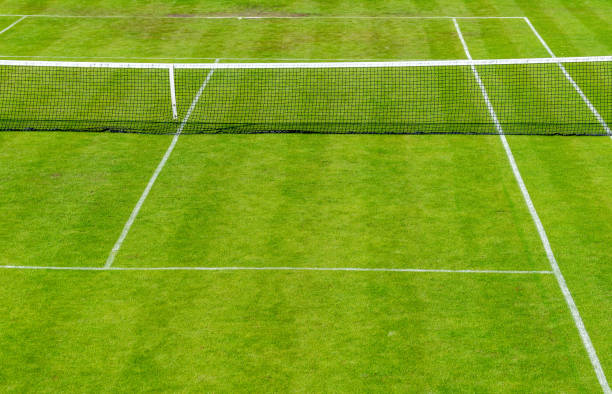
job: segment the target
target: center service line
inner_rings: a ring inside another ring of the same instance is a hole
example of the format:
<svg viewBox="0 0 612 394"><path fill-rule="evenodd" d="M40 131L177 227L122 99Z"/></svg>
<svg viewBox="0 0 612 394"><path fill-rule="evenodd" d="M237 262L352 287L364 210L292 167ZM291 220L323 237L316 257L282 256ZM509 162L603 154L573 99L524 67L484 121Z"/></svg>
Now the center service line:
<svg viewBox="0 0 612 394"><path fill-rule="evenodd" d="M538 232L554 275L559 285L572 316L584 346L586 350L603 392L607 394L612 394L604 372L589 335L585 327L582 319L554 255L548 238L544 228L518 168L517 164L494 109L491 103L485 87L475 66L472 65L472 70L482 93L489 111L499 135L503 146L524 199ZM452 19L462 44L467 57L471 60L472 58L456 19Z"/></svg>
<svg viewBox="0 0 612 394"><path fill-rule="evenodd" d="M132 226L140 210L156 180L174 149L180 135L186 123L190 117L204 90L215 70L211 69L192 102L182 122L178 128L168 148L149 181L141 196L124 226L124 227L119 237L113 247L106 261L104 268L108 268L112 266L113 262ZM215 62L216 64L219 60L218 58Z"/></svg>

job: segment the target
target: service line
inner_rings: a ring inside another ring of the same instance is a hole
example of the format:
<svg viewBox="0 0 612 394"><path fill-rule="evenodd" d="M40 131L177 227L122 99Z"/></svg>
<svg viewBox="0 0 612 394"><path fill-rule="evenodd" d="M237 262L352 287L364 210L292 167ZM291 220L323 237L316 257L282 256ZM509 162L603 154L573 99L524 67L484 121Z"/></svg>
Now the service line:
<svg viewBox="0 0 612 394"><path fill-rule="evenodd" d="M413 16L391 15L370 16L364 15L337 15L333 16L315 15L217 15L162 15L158 16L144 15L72 15L50 14L0 14L0 16L11 17L19 17L58 18L122 18L145 19L235 19L244 20L257 19L412 19L416 20L423 19L520 19L525 18L522 16Z"/></svg>
<svg viewBox="0 0 612 394"><path fill-rule="evenodd" d="M500 270L483 270L461 269L457 270L449 269L429 269L407 268L389 268L333 267L290 267L286 266L272 267L257 267L241 266L219 267L194 267L190 266L178 267L106 267L52 266L31 266L3 265L0 269L34 270L101 271L328 271L361 272L395 272L418 273L446 273L469 274L493 274L528 275L532 274L537 275L546 275L553 274L553 271Z"/></svg>

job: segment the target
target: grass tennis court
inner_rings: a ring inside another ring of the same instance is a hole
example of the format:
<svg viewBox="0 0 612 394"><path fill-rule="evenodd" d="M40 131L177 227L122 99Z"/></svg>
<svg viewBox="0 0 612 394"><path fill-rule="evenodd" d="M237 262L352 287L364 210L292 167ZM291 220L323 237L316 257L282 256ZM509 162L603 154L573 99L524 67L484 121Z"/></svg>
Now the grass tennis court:
<svg viewBox="0 0 612 394"><path fill-rule="evenodd" d="M0 132L0 266L0 281L0 386L3 391L232 391L587 392L606 390L567 302L504 147L497 135L358 135L284 134L156 135L62 132ZM611 27L607 18L612 9L607 2L440 1L436 2L282 2L257 4L193 1L178 5L157 1L145 5L122 1L84 3L58 0L39 5L0 0L0 20L0 30L20 21L0 35L0 58L6 60L177 63L339 61L456 60L467 56L452 18L402 18L407 16L518 17L507 19L455 19L473 59L551 57L527 22L526 16L557 57L612 55ZM606 378L612 373L612 264L612 139L607 137L507 136L508 144ZM567 66L605 121L611 122L609 73L582 73ZM216 103L201 85L209 70L198 70L199 76L177 95L179 125L192 104L195 121ZM51 86L21 85L22 101L12 103L24 116L41 117L47 102L66 97ZM161 72L146 94L164 99L130 110L171 120L166 74ZM555 64L551 64L552 85L578 106L581 100ZM478 120L490 117L477 84L472 80L470 93L458 110L473 102ZM540 94L535 88L499 119L520 118ZM68 102L66 115L87 107L82 116L106 110L93 93L86 103ZM494 108L506 93L479 67ZM271 78L250 102L265 98L278 81ZM203 16L273 16L269 19L207 19ZM117 101L133 102L136 91L116 92ZM97 86L102 91L127 75L119 73ZM599 125L586 105L581 109L586 124ZM226 78L212 74L208 88ZM569 102L563 100L548 107L554 112ZM140 208L121 239L136 205ZM193 104L198 89L203 89L202 101ZM3 79L2 92L16 85ZM249 112L244 99L237 111ZM78 89L78 79L64 88ZM555 118L542 111L545 122ZM50 91L33 99L46 86Z"/></svg>

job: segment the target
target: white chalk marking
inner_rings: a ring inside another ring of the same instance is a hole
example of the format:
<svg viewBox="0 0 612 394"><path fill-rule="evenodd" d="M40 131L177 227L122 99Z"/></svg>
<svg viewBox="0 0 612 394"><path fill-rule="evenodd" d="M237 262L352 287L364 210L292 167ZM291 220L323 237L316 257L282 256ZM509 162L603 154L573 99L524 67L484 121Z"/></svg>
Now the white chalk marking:
<svg viewBox="0 0 612 394"><path fill-rule="evenodd" d="M489 99L488 94L476 68L472 66L473 73L481 89L484 98L499 135L513 172L531 216L536 227L551 267L568 306L584 346L586 350L601 387L606 394L611 394L610 388L592 342L568 287L554 255L547 235L521 175L514 157L493 107ZM458 34L463 46L467 57L472 60L469 50L456 20L453 20Z"/></svg>
<svg viewBox="0 0 612 394"><path fill-rule="evenodd" d="M29 16L22 16L21 18L11 24L7 27L0 31L0 34L2 34L4 33L22 21L28 17Z"/></svg>
<svg viewBox="0 0 612 394"><path fill-rule="evenodd" d="M183 120L173 138L170 145L164 155L154 172L141 196L133 210L120 235L110 253L105 264L106 268L111 267L117 254L121 247L142 206L155 182L161 172L172 152L185 125L198 102L205 88L213 74L215 70L210 70L205 80L193 100Z"/></svg>
<svg viewBox="0 0 612 394"><path fill-rule="evenodd" d="M182 267L72 267L50 266L28 266L6 265L0 267L0 269L46 270L65 270L88 271L239 271L243 270L250 271L340 271L363 272L396 272L429 273L450 273L473 274L509 274L542 275L553 274L553 271L535 271L513 270L462 270L440 269L421 269L399 268L369 268L347 267L246 267L235 266L229 267L192 267L188 266Z"/></svg>
<svg viewBox="0 0 612 394"><path fill-rule="evenodd" d="M276 61L289 61L334 62L365 62L388 61L390 62L399 60L400 59L380 58L321 58L283 58L261 57L150 57L128 56L58 56L52 55L48 56L40 55L0 55L0 59L9 59L13 58L18 59L101 59L122 59L126 60L133 59L158 60L171 60L175 61L180 60L211 60L220 59L220 61L227 60L263 60L267 62Z"/></svg>
<svg viewBox="0 0 612 394"><path fill-rule="evenodd" d="M20 16L46 18L116 18L149 19L229 19L248 20L271 19L412 19L416 20L423 19L522 19L522 16L411 16L389 15L372 16L354 15L356 16L346 15L327 16L319 15L285 15L267 16L263 15L259 16L241 15L224 15L220 16L208 15L176 15L158 16L136 15L72 15L50 14L0 14L0 16L5 16L16 17Z"/></svg>

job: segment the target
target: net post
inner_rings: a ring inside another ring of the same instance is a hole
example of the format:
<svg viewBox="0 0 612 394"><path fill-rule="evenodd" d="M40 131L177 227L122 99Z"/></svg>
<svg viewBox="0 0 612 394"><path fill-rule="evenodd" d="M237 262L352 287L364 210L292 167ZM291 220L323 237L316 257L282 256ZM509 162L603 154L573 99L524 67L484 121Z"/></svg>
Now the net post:
<svg viewBox="0 0 612 394"><path fill-rule="evenodd" d="M175 86L174 69L174 64L168 65L169 77L170 90L171 98L172 110L173 118L174 120L178 119L176 100Z"/></svg>

